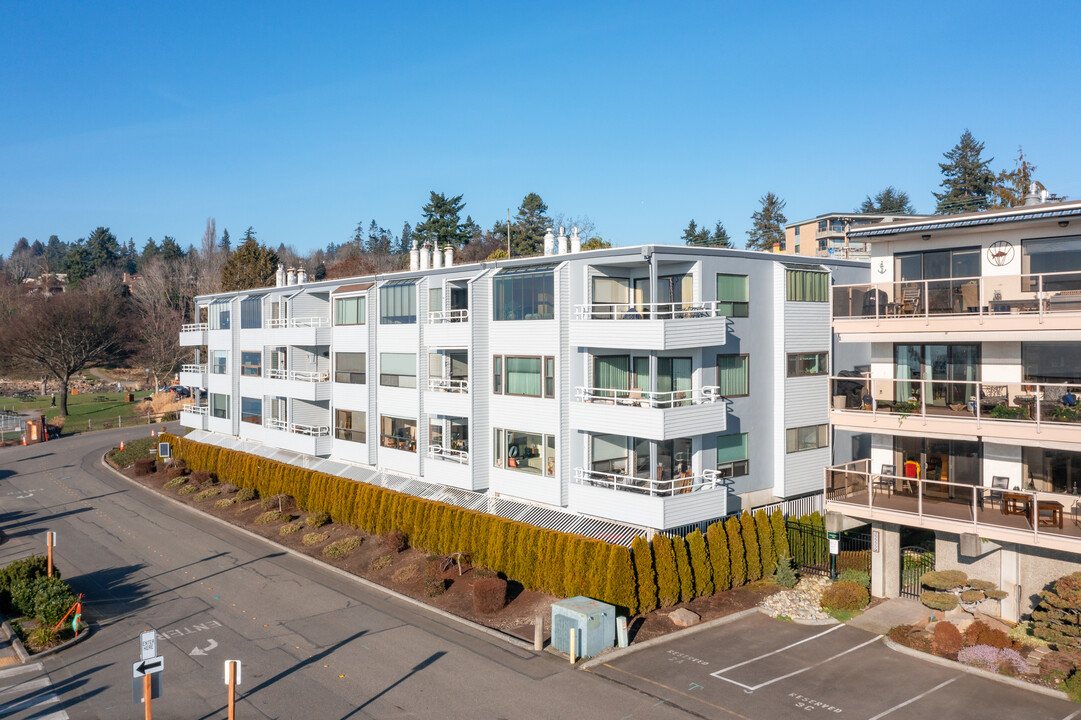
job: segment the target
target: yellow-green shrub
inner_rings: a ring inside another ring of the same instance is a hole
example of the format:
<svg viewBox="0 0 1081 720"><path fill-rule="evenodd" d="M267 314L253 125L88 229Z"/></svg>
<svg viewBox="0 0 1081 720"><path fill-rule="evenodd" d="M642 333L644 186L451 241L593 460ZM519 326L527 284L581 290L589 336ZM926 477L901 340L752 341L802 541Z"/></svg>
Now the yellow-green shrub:
<svg viewBox="0 0 1081 720"><path fill-rule="evenodd" d="M687 546L690 558L691 569L694 576L694 597L706 597L714 594L714 586L712 576L712 570L706 542L700 530L696 529L686 537Z"/></svg>

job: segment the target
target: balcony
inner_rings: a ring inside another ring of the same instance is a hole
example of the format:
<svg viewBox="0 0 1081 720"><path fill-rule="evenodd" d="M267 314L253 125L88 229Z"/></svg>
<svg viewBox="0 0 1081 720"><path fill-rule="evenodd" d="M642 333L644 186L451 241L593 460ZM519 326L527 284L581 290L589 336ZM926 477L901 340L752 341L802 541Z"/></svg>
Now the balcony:
<svg viewBox="0 0 1081 720"><path fill-rule="evenodd" d="M303 454L324 456L330 454L333 440L329 425L314 425L295 423L273 418L266 418L262 424L267 430L274 431L273 444L278 447Z"/></svg>
<svg viewBox="0 0 1081 720"><path fill-rule="evenodd" d="M668 480L654 480L576 468L574 478L568 489L570 508L579 513L662 530L722 517L727 513L727 489L716 471L705 471L699 475L679 477Z"/></svg>
<svg viewBox="0 0 1081 720"><path fill-rule="evenodd" d="M190 403L182 406L179 418L181 425L194 429L203 430L207 429L208 406Z"/></svg>
<svg viewBox="0 0 1081 720"><path fill-rule="evenodd" d="M453 378L429 377L428 386L428 390L436 392L465 393L469 393L469 380L465 378Z"/></svg>
<svg viewBox="0 0 1081 720"><path fill-rule="evenodd" d="M868 459L825 468L826 509L852 517L956 533L973 533L986 540L1033 545L1076 553L1081 551L1081 528L1076 521L1081 502L1076 496L990 487L872 473Z"/></svg>
<svg viewBox="0 0 1081 720"><path fill-rule="evenodd" d="M1081 403L1075 394L1077 387L1064 384L1036 383L965 382L928 380L903 380L857 377L831 377L831 423L838 427L863 431L889 433L899 429L931 436L960 434L1007 441L1013 443L1037 444L1045 441L1081 443Z"/></svg>
<svg viewBox="0 0 1081 720"><path fill-rule="evenodd" d="M570 339L572 346L661 351L724 345L727 333L727 317L719 312L717 301L692 303L589 304L576 306L574 319L570 321Z"/></svg>
<svg viewBox="0 0 1081 720"><path fill-rule="evenodd" d="M483 490L483 482L480 477L474 478L473 470L470 464L469 452L465 450L457 450L439 445L429 445L426 453L428 461L425 465L424 476L427 481L461 489L473 491Z"/></svg>
<svg viewBox="0 0 1081 720"><path fill-rule="evenodd" d="M716 386L707 386L694 390L652 393L648 391L577 387L575 391L575 400L570 407L570 422L576 430L597 433L606 433L658 440L664 440L725 431L727 419L727 404Z"/></svg>
<svg viewBox="0 0 1081 720"><path fill-rule="evenodd" d="M329 316L315 316L311 317L287 318L273 318L266 320L265 328L274 331L273 336L267 340L268 344L311 346L326 345L331 344L332 328Z"/></svg>
<svg viewBox="0 0 1081 720"><path fill-rule="evenodd" d="M206 387L207 383L208 366L205 364L186 364L181 366L179 377L179 384L186 387L197 387L201 388Z"/></svg>
<svg viewBox="0 0 1081 720"><path fill-rule="evenodd" d="M1075 272L1051 273L878 283L834 286L833 291L833 326L843 341L862 342L887 339L900 340L922 338L929 332L950 333L950 341L1009 339L1040 339L1040 332L1081 330L1081 273ZM1006 339L1001 336L1004 331L1011 334Z"/></svg>
<svg viewBox="0 0 1081 720"><path fill-rule="evenodd" d="M461 450L444 447L440 445L429 445L427 452L428 457L464 465L468 465L469 461L469 454L467 450Z"/></svg>
<svg viewBox="0 0 1081 720"><path fill-rule="evenodd" d="M207 344L207 334L209 327L208 323L190 323L182 325L180 332L179 343L182 346L202 346Z"/></svg>
<svg viewBox="0 0 1081 720"><path fill-rule="evenodd" d="M429 311L428 316L428 322L424 329L424 340L426 345L430 347L465 347L470 344L471 334L470 310L466 309L453 309L441 311Z"/></svg>
<svg viewBox="0 0 1081 720"><path fill-rule="evenodd" d="M265 371L264 377L273 381L271 393L283 396L310 401L325 401L331 399L330 372L269 369Z"/></svg>

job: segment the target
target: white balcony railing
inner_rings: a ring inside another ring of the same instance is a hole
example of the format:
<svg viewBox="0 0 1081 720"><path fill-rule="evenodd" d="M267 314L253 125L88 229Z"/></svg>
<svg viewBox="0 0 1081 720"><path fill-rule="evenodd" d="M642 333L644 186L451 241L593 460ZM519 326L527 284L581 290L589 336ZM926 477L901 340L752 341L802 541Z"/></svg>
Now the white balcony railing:
<svg viewBox="0 0 1081 720"><path fill-rule="evenodd" d="M209 327L208 323L191 323L182 325L181 332L194 332L207 331Z"/></svg>
<svg viewBox="0 0 1081 720"><path fill-rule="evenodd" d="M206 405L196 405L193 403L182 405L181 411L183 412L201 415L205 416L208 415L209 407Z"/></svg>
<svg viewBox="0 0 1081 720"><path fill-rule="evenodd" d="M604 303L582 304L575 306L575 318L579 320L647 320L654 319L665 320L694 318L725 317L720 306L728 306L732 303L719 303L715 301L699 302L651 303Z"/></svg>
<svg viewBox="0 0 1081 720"><path fill-rule="evenodd" d="M1038 316L1042 321L1045 316L1069 313L1081 313L1081 271L1031 274L917 280L833 286L833 315L836 320L859 319L891 320L902 318L928 318L936 316L960 315L983 322L986 316L1021 315Z"/></svg>
<svg viewBox="0 0 1081 720"><path fill-rule="evenodd" d="M454 309L442 311L430 311L428 315L430 324L456 323L468 322L470 318L469 309Z"/></svg>
<svg viewBox="0 0 1081 720"><path fill-rule="evenodd" d="M323 328L330 327L330 321L329 317L303 317L299 318L273 318L267 320L267 328L271 329L288 328Z"/></svg>
<svg viewBox="0 0 1081 720"><path fill-rule="evenodd" d="M181 372L187 373L206 374L208 371L208 366L205 364L186 364L181 366Z"/></svg>
<svg viewBox="0 0 1081 720"><path fill-rule="evenodd" d="M432 391L459 393L469 393L469 379L462 379L429 377L428 382L428 389Z"/></svg>
<svg viewBox="0 0 1081 720"><path fill-rule="evenodd" d="M265 376L270 379L288 380L300 382L315 383L329 382L330 378L329 372L309 371L294 371L278 369L267 369Z"/></svg>
<svg viewBox="0 0 1081 720"><path fill-rule="evenodd" d="M469 464L469 455L468 451L449 448L444 447L440 445L429 445L427 453L429 457L438 458L462 464Z"/></svg>
<svg viewBox="0 0 1081 720"><path fill-rule="evenodd" d="M576 402L608 404L665 409L715 403L724 399L717 386L706 386L696 390L684 390L660 392L653 392L635 389L624 390L620 389L585 387L576 387L575 398Z"/></svg>
<svg viewBox="0 0 1081 720"><path fill-rule="evenodd" d="M602 487L614 490L663 497L671 497L725 486L716 470L704 470L701 474L695 475L688 474L668 479L641 478L626 475L589 470L582 468L576 468L574 482L581 485Z"/></svg>
<svg viewBox="0 0 1081 720"><path fill-rule="evenodd" d="M278 430L306 436L317 437L325 437L330 435L330 427L323 425L312 425L296 423L292 423L287 421L273 418L268 418L264 420L264 426L270 429Z"/></svg>

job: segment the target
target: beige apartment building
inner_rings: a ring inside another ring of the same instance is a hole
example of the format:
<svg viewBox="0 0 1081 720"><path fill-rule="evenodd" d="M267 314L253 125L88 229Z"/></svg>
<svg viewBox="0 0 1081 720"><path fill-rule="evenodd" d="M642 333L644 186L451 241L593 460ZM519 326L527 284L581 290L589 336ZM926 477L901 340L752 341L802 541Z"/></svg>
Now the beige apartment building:
<svg viewBox="0 0 1081 720"><path fill-rule="evenodd" d="M841 213L834 212L786 225L784 242L780 247L775 246L774 251L789 254L867 261L870 255L866 242L862 239L853 239L850 232L867 225L896 222L929 217L921 215ZM849 236L846 243L846 232Z"/></svg>

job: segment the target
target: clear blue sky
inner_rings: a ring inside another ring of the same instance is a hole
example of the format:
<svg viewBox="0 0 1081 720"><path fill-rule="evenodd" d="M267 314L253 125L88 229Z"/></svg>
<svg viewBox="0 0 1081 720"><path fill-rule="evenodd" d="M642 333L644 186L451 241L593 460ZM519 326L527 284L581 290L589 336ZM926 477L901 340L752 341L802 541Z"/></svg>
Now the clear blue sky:
<svg viewBox="0 0 1081 720"><path fill-rule="evenodd" d="M676 242L690 217L710 226L719 218L741 245L760 196L770 190L786 199L789 221L853 207L889 183L909 193L919 211L932 211L941 157L968 126L1000 167L1011 166L1021 144L1049 190L1079 198L1079 3L634 3L239 3L59 3L11 1L0 4L0 253L7 255L17 238L74 240L105 224L122 240L173 235L184 245L199 242L208 216L237 239L250 224L264 242L307 249L349 239L357 221L373 219L399 233L404 220L415 224L430 190L465 195L467 213L487 228L530 192L540 193L552 212L590 216L601 235L617 243Z"/></svg>

